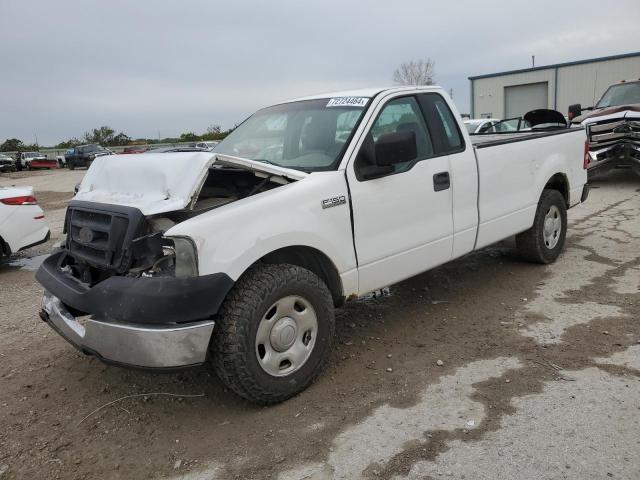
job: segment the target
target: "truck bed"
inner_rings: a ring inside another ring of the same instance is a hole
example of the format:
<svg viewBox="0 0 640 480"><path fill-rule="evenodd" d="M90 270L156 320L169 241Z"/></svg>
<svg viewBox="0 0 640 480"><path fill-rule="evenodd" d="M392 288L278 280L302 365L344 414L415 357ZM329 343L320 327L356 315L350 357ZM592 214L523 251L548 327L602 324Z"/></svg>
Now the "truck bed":
<svg viewBox="0 0 640 480"><path fill-rule="evenodd" d="M533 139L565 134L579 130L576 128L563 129L538 131L524 131L509 133L498 133L476 134L470 135L471 143L477 148L483 148L498 145L523 141Z"/></svg>
<svg viewBox="0 0 640 480"><path fill-rule="evenodd" d="M478 197L479 227L476 248L480 248L529 228L532 224L537 205L541 192L541 188L555 173L560 173L559 183L566 182L569 191L564 192L568 198L568 207L580 201L582 187L585 182L586 172L583 167L583 150L586 137L584 129L579 128L561 129L561 130L478 135L470 136L475 149L478 172L479 193ZM520 143L527 140L527 144Z"/></svg>

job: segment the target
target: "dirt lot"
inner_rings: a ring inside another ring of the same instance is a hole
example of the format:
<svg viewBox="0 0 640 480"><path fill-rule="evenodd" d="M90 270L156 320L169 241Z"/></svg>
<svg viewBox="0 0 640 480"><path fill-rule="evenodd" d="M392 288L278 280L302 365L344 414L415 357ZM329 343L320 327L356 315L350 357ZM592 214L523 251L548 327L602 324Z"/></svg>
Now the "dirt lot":
<svg viewBox="0 0 640 480"><path fill-rule="evenodd" d="M268 408L253 407L226 391L207 367L175 374L152 374L106 366L75 351L37 318L41 291L32 271L38 260L25 260L43 253L47 247L26 253L20 260L0 270L0 479L37 478L331 479L379 478L530 479L640 479L640 220L640 180L623 170L595 181L589 202L570 211L570 231L566 251L555 265L545 267L519 262L510 241L488 248L390 288L389 295L355 302L338 311L337 346L328 369L308 391L281 405ZM33 184L57 238L60 234L65 202L84 172L56 171L25 178L25 174L0 178L0 184ZM101 409L96 409L122 397L140 394ZM201 395L185 398L158 394Z"/></svg>

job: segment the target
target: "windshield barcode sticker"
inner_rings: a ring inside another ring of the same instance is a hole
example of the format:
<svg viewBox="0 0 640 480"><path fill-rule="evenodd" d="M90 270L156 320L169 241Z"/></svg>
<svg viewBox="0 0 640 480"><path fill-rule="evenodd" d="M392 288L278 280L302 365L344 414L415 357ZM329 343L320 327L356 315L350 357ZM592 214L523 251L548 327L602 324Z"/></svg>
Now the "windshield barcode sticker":
<svg viewBox="0 0 640 480"><path fill-rule="evenodd" d="M327 107L352 106L350 107L365 107L366 103L367 103L368 99L367 97L336 97L330 99L326 106Z"/></svg>

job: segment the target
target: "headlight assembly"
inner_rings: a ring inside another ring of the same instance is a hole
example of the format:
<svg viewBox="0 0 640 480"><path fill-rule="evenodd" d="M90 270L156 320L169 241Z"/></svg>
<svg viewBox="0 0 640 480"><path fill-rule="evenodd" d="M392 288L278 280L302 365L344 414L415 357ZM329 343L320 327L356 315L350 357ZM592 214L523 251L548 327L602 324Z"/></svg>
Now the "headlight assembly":
<svg viewBox="0 0 640 480"><path fill-rule="evenodd" d="M175 277L181 278L198 276L198 267L197 250L192 240L186 237L170 237L174 244L175 252Z"/></svg>

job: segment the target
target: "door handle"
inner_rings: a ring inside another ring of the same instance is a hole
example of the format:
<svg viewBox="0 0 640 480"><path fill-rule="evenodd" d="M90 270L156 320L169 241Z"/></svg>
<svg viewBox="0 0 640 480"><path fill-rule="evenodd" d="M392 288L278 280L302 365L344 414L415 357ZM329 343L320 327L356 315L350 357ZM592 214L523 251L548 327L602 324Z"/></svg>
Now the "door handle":
<svg viewBox="0 0 640 480"><path fill-rule="evenodd" d="M451 184L450 180L450 176L449 172L441 172L433 175L433 179L434 191L438 192L444 190L449 189Z"/></svg>

